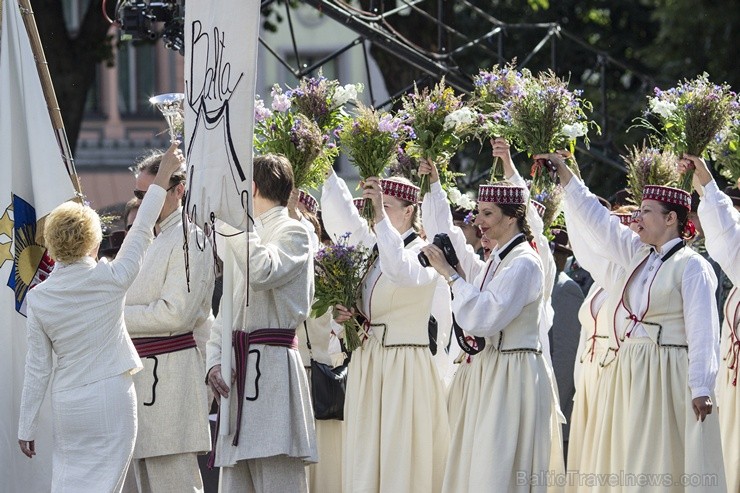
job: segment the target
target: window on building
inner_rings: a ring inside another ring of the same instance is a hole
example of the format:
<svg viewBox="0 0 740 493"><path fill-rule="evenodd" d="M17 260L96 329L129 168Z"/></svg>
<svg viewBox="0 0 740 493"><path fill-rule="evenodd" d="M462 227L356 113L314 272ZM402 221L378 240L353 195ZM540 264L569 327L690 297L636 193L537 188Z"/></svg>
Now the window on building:
<svg viewBox="0 0 740 493"><path fill-rule="evenodd" d="M153 43L141 43L129 42L120 44L117 58L118 76L118 106L121 116L157 116L154 110L147 100L156 93L155 51L157 46Z"/></svg>

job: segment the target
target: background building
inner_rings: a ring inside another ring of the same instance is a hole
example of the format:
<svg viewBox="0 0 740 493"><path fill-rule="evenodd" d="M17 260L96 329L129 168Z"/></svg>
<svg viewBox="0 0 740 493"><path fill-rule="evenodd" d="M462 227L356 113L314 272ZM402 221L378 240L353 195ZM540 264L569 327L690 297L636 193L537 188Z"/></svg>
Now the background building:
<svg viewBox="0 0 740 493"><path fill-rule="evenodd" d="M167 148L169 139L164 118L147 101L154 94L183 91L184 57L165 48L162 42L147 43L117 42L114 52L115 64L109 67L102 62L97 70L97 81L89 95L85 116L75 154L75 162L85 195L95 209L120 214L126 201L132 197L133 181L130 166L150 148ZM290 32L285 23L278 26L277 32L262 31L258 57L257 94L268 100L273 83L294 86L298 80L284 62L295 70L311 66L358 38L355 33L325 18L312 7L293 9L293 29L298 49L294 49ZM361 45L357 45L323 64L323 76L335 78L344 84L360 82L367 86L367 72ZM75 28L88 0L64 0L66 18L71 30ZM371 58L369 62L375 99L382 102L388 98L381 75ZM339 173L351 180L356 176L354 168L341 158L336 167ZM110 33L117 41L118 29L112 25ZM274 51L282 60L273 55L270 50ZM367 103L367 90L363 95Z"/></svg>

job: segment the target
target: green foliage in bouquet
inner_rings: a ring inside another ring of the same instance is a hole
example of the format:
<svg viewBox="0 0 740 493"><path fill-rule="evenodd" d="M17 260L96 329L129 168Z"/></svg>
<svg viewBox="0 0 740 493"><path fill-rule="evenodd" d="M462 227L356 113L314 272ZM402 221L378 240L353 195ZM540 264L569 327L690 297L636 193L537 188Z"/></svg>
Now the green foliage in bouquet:
<svg viewBox="0 0 740 493"><path fill-rule="evenodd" d="M315 255L315 286L314 303L310 314L315 317L321 316L338 304L351 308L355 306L357 301L361 282L370 265L372 259L370 250L360 245L348 245L349 232L338 239L335 244L325 247ZM353 317L344 323L344 340L348 351L352 351L361 346L362 342L360 335L364 330Z"/></svg>
<svg viewBox="0 0 740 493"><path fill-rule="evenodd" d="M407 147L407 152L414 157L433 160L437 163L441 178L446 177L445 173L449 159L453 156L468 137L472 136L479 123L479 116L474 109L464 104L461 96L456 94L452 88L446 86L444 78L431 89L425 88L421 91L414 85L414 92L402 97L403 111L416 136L412 144ZM422 196L430 191L428 176L424 175L419 180L420 192Z"/></svg>
<svg viewBox="0 0 740 493"><path fill-rule="evenodd" d="M708 149L710 155L714 162L714 166L720 174L734 185L740 183L740 115L735 114L730 124L723 131L719 132L713 141L709 144ZM733 104L736 108L738 104L737 100Z"/></svg>
<svg viewBox="0 0 740 493"><path fill-rule="evenodd" d="M676 86L665 91L655 88L653 97L648 97L648 111L644 117L636 119L636 126L645 128L656 133L666 147L679 156L686 154L702 156L710 143L720 133L725 131L737 109L737 100L735 95L727 84L717 85L710 82L706 72L692 80L685 80ZM688 170L679 180L678 187L690 192L693 170ZM658 121L655 125L648 119L651 115Z"/></svg>
<svg viewBox="0 0 740 493"><path fill-rule="evenodd" d="M286 95L292 100L292 105L296 110L314 121L324 134L330 135L341 123L347 115L343 107L350 101L356 101L358 95L363 89L362 84L348 84L343 86L335 79L328 79L319 73L318 77L304 77L296 88L286 91Z"/></svg>
<svg viewBox="0 0 740 493"><path fill-rule="evenodd" d="M272 110L266 108L262 100L255 100L255 130L254 145L257 152L282 154L289 160L293 168L295 187L303 189L315 188L321 184L338 153L338 149L321 130L317 124L308 117L291 109L292 99L275 84L272 91Z"/></svg>
<svg viewBox="0 0 740 493"><path fill-rule="evenodd" d="M590 102L581 98L582 90L568 90L568 81L557 77L552 71L540 73L538 76L525 79L523 95L507 102L502 117L505 123L503 135L514 147L531 155L541 153L553 152L559 149L569 149L573 154L577 139L582 138L585 145L589 146L588 132L590 127L600 134L600 129L594 121L588 120L586 112L593 110ZM546 187L544 182L550 180L547 170L543 168L543 162L536 162L530 171L536 190L542 190Z"/></svg>
<svg viewBox="0 0 740 493"><path fill-rule="evenodd" d="M338 132L341 147L355 165L362 180L375 176L382 177L386 168L391 165L391 161L397 154L399 145L413 135L412 129L407 125L403 119L390 113L378 111L358 103L356 115L344 119ZM372 223L374 219L374 211L371 201L365 201L362 213L363 217Z"/></svg>
<svg viewBox="0 0 740 493"><path fill-rule="evenodd" d="M642 196L645 185L675 186L680 178L676 168L677 158L676 154L669 150L662 151L644 144L640 147L635 146L628 150L628 154L623 159L628 169L627 178L627 188L629 192L631 202L639 206L642 201Z"/></svg>

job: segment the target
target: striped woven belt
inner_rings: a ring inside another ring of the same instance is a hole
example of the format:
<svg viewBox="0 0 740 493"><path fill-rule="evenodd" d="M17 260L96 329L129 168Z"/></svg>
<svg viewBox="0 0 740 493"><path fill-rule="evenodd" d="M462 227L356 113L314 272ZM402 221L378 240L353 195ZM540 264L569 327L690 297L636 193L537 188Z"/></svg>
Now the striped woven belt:
<svg viewBox="0 0 740 493"><path fill-rule="evenodd" d="M246 380L247 363L247 359L249 352L249 347L253 344L260 344L298 349L298 345L295 329L281 329L268 328L264 329L259 329L248 333L240 330L233 331L233 345L235 354L236 372L236 378L238 402L236 421L236 429L232 444L237 447L239 438Z"/></svg>
<svg viewBox="0 0 740 493"><path fill-rule="evenodd" d="M162 337L148 337L132 338L132 341L137 351L140 358L154 356L188 349L197 347L192 331L181 335Z"/></svg>

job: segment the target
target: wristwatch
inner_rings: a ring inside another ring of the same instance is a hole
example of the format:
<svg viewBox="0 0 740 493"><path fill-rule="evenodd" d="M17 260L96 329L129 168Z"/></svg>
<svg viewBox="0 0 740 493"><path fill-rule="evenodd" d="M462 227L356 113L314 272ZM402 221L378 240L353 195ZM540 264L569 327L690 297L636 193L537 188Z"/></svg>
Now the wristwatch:
<svg viewBox="0 0 740 493"><path fill-rule="evenodd" d="M460 274L456 272L457 273L452 274L447 280L448 285L451 287L454 282L461 278Z"/></svg>

